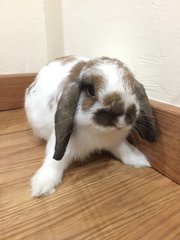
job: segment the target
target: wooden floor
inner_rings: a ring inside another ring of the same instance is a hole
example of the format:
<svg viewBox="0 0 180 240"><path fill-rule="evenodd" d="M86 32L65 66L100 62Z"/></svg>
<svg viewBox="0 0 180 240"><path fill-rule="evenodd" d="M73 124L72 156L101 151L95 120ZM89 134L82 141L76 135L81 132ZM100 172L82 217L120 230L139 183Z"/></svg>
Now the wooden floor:
<svg viewBox="0 0 180 240"><path fill-rule="evenodd" d="M27 124L23 110L14 110L12 111L5 111L0 113L0 235L0 239L5 240L14 240L18 239L33 240L110 240L165 240L180 240L180 186L158 173L152 169L136 169L125 166L107 156L101 157L99 156L87 163L73 167L66 172L63 182L58 188L57 192L51 196L35 199L31 198L29 181L32 175L41 164L44 153L44 143L34 137Z"/></svg>

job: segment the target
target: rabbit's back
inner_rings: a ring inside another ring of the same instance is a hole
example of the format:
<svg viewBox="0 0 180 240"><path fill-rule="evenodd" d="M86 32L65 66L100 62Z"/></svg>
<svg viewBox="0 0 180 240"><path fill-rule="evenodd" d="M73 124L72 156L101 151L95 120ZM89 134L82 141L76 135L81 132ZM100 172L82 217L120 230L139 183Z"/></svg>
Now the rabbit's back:
<svg viewBox="0 0 180 240"><path fill-rule="evenodd" d="M54 123L54 117L57 107L58 101L61 96L64 86L66 82L66 78L73 66L77 63L82 60L86 60L85 58L79 57L66 57L66 61L62 58L51 62L42 68L36 77L34 81L29 87L26 91L25 100L25 108L28 120L32 128L34 133L41 138L48 140L53 131Z"/></svg>

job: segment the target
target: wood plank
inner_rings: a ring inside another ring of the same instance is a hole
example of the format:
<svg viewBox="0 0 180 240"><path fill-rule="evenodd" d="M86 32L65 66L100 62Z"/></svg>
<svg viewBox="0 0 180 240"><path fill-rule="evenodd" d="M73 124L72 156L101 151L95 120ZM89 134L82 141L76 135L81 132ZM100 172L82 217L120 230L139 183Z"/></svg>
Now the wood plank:
<svg viewBox="0 0 180 240"><path fill-rule="evenodd" d="M176 239L175 236L180 234L179 224L180 214L180 207L179 198L180 196L179 187L169 180L159 175L151 169L145 170L139 170L126 167L114 161L103 159L100 161L95 161L77 168L72 169L67 172L62 185L58 189L55 195L38 199L31 199L29 189L29 180L30 170L25 168L21 178L18 183L11 181L11 184L2 189L2 200L3 206L1 214L4 239L72 239L118 239L131 239L136 240L143 239Z"/></svg>
<svg viewBox="0 0 180 240"><path fill-rule="evenodd" d="M36 74L34 73L30 73L28 74L14 74L8 75L10 74L4 75L0 75L0 110L6 110L11 109L22 108L24 104L24 99L25 89L31 84L34 79Z"/></svg>
<svg viewBox="0 0 180 240"><path fill-rule="evenodd" d="M39 167L41 163L44 156L44 154L45 142L33 136L33 135L32 131L21 131L23 132L18 132L10 134L2 135L0 137L0 153L1 151L0 158L0 180L1 186L6 187L10 184L12 184L11 181L15 183L22 180L24 178L24 174L22 173L25 173L24 169L25 167L28 171L34 168L34 172L37 167L37 163L39 162ZM21 159L21 161L17 162L18 159Z"/></svg>
<svg viewBox="0 0 180 240"><path fill-rule="evenodd" d="M36 169L40 166L44 153L44 143L33 136L32 131L31 130L9 133L0 136L0 214L1 240L37 239L50 240L48 239L69 240L107 240L111 239L116 240L140 240L138 239L156 240L160 239L167 240L173 240L180 239L180 189L178 185L152 169L137 169L126 166L106 155L94 157L86 163L77 165L67 170L62 183L58 188L56 193L48 197L44 197L36 199L31 198L30 193L30 178ZM10 116L16 114L16 111L9 111ZM20 124L24 125L25 119L22 118Z"/></svg>
<svg viewBox="0 0 180 240"><path fill-rule="evenodd" d="M158 140L153 143L149 143L140 139L137 135L133 135L133 141L136 146L144 152L150 161L152 165L155 169L179 184L180 184L180 108L178 107L155 101L151 101L151 103L153 110L157 126L158 134Z"/></svg>
<svg viewBox="0 0 180 240"><path fill-rule="evenodd" d="M30 129L30 127L26 120L25 112L21 109L13 109L15 110L11 110L11 114L10 115L9 111L4 111L0 112L0 135L4 135L10 133L22 131Z"/></svg>

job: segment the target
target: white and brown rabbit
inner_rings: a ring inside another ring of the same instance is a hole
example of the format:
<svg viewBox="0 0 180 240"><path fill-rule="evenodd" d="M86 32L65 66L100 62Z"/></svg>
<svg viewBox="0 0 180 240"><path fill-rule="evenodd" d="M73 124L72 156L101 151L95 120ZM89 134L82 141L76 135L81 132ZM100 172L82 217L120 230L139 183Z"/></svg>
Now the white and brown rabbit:
<svg viewBox="0 0 180 240"><path fill-rule="evenodd" d="M35 134L43 139L47 140L46 154L44 162L40 168L33 177L31 182L32 186L32 196L36 197L49 194L54 192L57 185L61 182L64 170L75 160L83 160L93 152L97 150L106 150L110 152L124 163L136 167L149 167L150 165L145 155L136 148L127 142L126 138L132 129L136 130L143 139L152 142L156 140L156 132L151 109L143 85L137 81L129 70L123 63L116 59L104 57L89 60L83 57L70 56L61 58L51 62L41 69L35 80L27 90L25 98L25 107L28 119Z"/></svg>

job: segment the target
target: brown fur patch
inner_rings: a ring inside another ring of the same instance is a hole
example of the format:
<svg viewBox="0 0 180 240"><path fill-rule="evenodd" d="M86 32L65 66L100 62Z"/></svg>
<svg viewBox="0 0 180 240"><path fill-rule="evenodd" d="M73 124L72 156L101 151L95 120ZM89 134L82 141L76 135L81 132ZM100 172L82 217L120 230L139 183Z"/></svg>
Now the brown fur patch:
<svg viewBox="0 0 180 240"><path fill-rule="evenodd" d="M102 63L106 64L110 64L109 63L118 65L119 67L123 67L124 65L122 62L115 58L103 57L99 58L96 58L92 60L89 61L87 65L89 67L95 66L99 64L104 64Z"/></svg>
<svg viewBox="0 0 180 240"><path fill-rule="evenodd" d="M82 109L83 111L87 111L93 106L96 101L95 98L91 97L87 97L89 98L84 98L82 104Z"/></svg>
<svg viewBox="0 0 180 240"><path fill-rule="evenodd" d="M97 66L101 64L115 64L122 68L123 68L124 64L120 61L118 59L105 57L100 57L102 58L96 58L92 60L88 60L90 61L86 62L86 66L87 70L89 68L94 69L92 68L96 69Z"/></svg>
<svg viewBox="0 0 180 240"><path fill-rule="evenodd" d="M81 61L79 62L73 66L73 67L70 72L68 78L70 83L71 82L77 80L78 76L79 76L81 71L85 64L85 62L83 61Z"/></svg>
<svg viewBox="0 0 180 240"><path fill-rule="evenodd" d="M65 64L75 61L77 58L75 56L71 55L69 56L65 56L55 59L61 62L61 64Z"/></svg>
<svg viewBox="0 0 180 240"><path fill-rule="evenodd" d="M67 80L65 84L64 89L66 89L69 85L70 84L73 82L77 81L77 80L82 69L85 63L84 61L81 61L79 62L73 66L71 70L70 71L69 76L68 74ZM60 100L57 98L56 101L57 102ZM59 93L59 86L57 90Z"/></svg>
<svg viewBox="0 0 180 240"><path fill-rule="evenodd" d="M117 121L117 117L122 115L123 113L124 115L124 105L122 101L115 101L110 107L106 108L104 108L97 110L94 116L94 121L100 125L105 126L114 126L115 122Z"/></svg>
<svg viewBox="0 0 180 240"><path fill-rule="evenodd" d="M95 96L98 97L98 93L99 93L101 88L102 88L105 83L105 82L102 76L97 74L98 75L92 75L91 78L94 88L95 92Z"/></svg>
<svg viewBox="0 0 180 240"><path fill-rule="evenodd" d="M105 96L103 100L103 105L105 105L106 106L111 104L116 101L120 101L121 99L119 93L114 92L110 94Z"/></svg>
<svg viewBox="0 0 180 240"><path fill-rule="evenodd" d="M105 82L102 76L98 74L86 75L86 73L83 76L82 81L82 85L86 86L87 85L92 85L94 88L94 92L97 99L98 99L98 95L100 91L100 90L103 86ZM85 67L86 69L86 64ZM86 72L86 70L84 71Z"/></svg>
<svg viewBox="0 0 180 240"><path fill-rule="evenodd" d="M136 118L136 108L135 104L133 104L129 106L126 111L125 119L127 124L133 124L135 122Z"/></svg>
<svg viewBox="0 0 180 240"><path fill-rule="evenodd" d="M119 115L123 114L125 109L124 102L123 104L122 100L116 100L118 101L114 101L110 106L109 110L113 113Z"/></svg>

